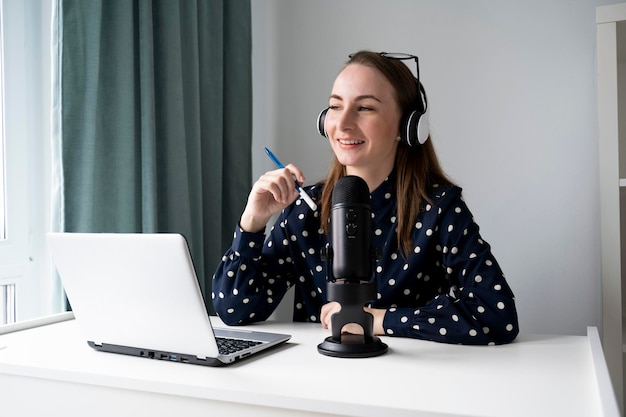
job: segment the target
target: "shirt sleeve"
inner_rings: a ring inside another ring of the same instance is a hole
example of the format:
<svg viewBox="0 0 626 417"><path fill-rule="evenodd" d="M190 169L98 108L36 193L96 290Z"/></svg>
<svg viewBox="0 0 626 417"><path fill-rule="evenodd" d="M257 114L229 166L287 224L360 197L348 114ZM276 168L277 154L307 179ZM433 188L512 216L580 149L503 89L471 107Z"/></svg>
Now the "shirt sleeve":
<svg viewBox="0 0 626 417"><path fill-rule="evenodd" d="M441 268L447 284L444 292L418 308L392 307L387 310L383 324L386 334L396 336L411 337L449 343L474 344L501 344L511 342L518 335L518 321L513 292L508 285L500 267L493 255L489 244L483 240L471 213L460 195L460 190L441 198L439 204L430 210L436 224L433 230L437 230L439 242L435 253L441 259L433 260Z"/></svg>
<svg viewBox="0 0 626 417"><path fill-rule="evenodd" d="M273 227L270 236L266 242L264 232L250 233L243 230L237 224L232 245L223 256L213 277L212 286L212 301L216 312L226 325L239 325L266 320L276 308L288 289L292 284L289 277L293 275L290 265L290 257L287 245L278 244L285 239L280 236L283 228ZM284 211L277 221L278 225L285 216Z"/></svg>

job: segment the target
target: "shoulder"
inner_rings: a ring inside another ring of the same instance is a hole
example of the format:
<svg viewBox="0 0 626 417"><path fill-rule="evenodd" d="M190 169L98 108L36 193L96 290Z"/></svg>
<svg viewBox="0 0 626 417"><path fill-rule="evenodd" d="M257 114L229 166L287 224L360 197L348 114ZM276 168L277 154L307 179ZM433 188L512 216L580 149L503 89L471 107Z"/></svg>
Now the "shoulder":
<svg viewBox="0 0 626 417"><path fill-rule="evenodd" d="M464 200L461 187L454 185L443 185L433 188L429 194L429 201L423 202L422 213L426 216L435 218L440 221L449 216L453 216L457 219L473 219L473 215Z"/></svg>
<svg viewBox="0 0 626 417"><path fill-rule="evenodd" d="M433 205L441 206L445 206L452 203L456 201L462 201L462 188L458 186L451 184L445 184L443 185L435 184L431 189L429 193L429 198Z"/></svg>

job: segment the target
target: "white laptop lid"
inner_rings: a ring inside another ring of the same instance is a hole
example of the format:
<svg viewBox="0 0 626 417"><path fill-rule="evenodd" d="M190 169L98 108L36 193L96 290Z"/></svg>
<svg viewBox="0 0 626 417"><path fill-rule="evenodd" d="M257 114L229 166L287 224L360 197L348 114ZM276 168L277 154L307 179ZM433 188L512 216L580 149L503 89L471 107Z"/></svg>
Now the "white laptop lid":
<svg viewBox="0 0 626 417"><path fill-rule="evenodd" d="M49 233L48 240L51 252L79 326L87 341L125 346L143 347L156 350L182 352L200 357L218 357L218 350L211 325L201 293L186 241L181 234L115 234Z"/></svg>

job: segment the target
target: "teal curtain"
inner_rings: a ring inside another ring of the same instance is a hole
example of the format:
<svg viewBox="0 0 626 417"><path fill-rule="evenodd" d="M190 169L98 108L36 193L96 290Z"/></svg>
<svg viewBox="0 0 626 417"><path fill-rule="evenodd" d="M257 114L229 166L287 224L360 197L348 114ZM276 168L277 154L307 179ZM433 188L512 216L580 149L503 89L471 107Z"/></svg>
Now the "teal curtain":
<svg viewBox="0 0 626 417"><path fill-rule="evenodd" d="M58 137L62 163L62 195L64 230L70 232L178 232L187 238L209 310L211 277L222 254L231 241L233 229L244 206L251 184L251 29L249 0L57 0L58 90L59 121Z"/></svg>

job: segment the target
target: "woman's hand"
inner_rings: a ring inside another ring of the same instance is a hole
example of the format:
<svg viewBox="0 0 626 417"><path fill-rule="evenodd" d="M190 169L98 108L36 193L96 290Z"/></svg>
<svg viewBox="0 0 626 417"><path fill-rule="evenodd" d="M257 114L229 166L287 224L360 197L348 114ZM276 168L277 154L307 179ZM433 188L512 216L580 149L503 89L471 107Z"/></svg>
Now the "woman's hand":
<svg viewBox="0 0 626 417"><path fill-rule="evenodd" d="M340 311L342 306L338 302L332 301L322 306L320 316L320 320L323 328L327 328L332 330L332 323L331 319L332 315ZM383 322L386 311L385 309L377 309L366 307L364 307L364 311L372 314L374 318L373 331L373 335L383 335L384 333ZM342 333L363 334L363 329L359 324L353 323L347 323L342 329Z"/></svg>
<svg viewBox="0 0 626 417"><path fill-rule="evenodd" d="M269 171L260 177L254 184L248 197L247 204L242 215L240 222L240 227L244 230L250 232L257 232L263 230L272 216L278 213L294 201L298 197L298 193L295 187L294 176L301 185L304 181L304 177L301 170L293 164L288 164L286 168Z"/></svg>

